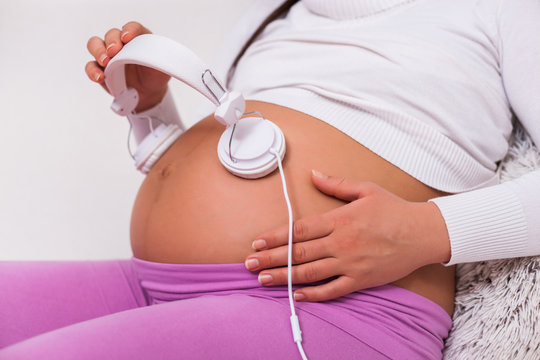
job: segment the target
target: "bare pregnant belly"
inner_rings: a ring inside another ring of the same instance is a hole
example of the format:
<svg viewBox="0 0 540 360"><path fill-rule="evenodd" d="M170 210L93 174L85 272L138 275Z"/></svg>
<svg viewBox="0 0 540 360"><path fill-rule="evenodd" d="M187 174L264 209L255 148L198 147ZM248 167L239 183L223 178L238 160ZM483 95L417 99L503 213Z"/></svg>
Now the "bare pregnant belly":
<svg viewBox="0 0 540 360"><path fill-rule="evenodd" d="M220 163L217 156L217 143L225 127L209 116L195 125L180 137L152 168L141 186L134 205L131 223L131 243L134 256L145 260L164 263L242 263L252 251L251 244L257 235L287 223L288 215L278 170L259 180L245 180L232 175ZM424 201L443 194L418 181L370 151L338 130L319 120L291 109L268 103L248 101L246 111L259 111L281 128L285 134L287 150L284 162L284 169L295 219L326 212L345 203L320 193L311 183L311 169L316 169L327 174L376 183L397 195L411 201ZM440 265L431 265L420 269L394 284L408 289L433 300L451 313L454 293L454 270Z"/></svg>

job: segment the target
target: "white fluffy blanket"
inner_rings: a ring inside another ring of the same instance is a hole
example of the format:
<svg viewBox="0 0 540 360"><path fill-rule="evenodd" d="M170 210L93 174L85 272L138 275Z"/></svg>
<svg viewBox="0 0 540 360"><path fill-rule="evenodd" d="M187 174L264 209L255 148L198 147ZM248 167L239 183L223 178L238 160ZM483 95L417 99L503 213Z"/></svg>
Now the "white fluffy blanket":
<svg viewBox="0 0 540 360"><path fill-rule="evenodd" d="M540 359L540 256L464 264L457 265L456 306L454 316L454 324L444 350L444 360L505 359L527 359L536 360ZM508 181L534 169L540 168L540 154L522 128L518 125L514 134L514 139L509 153L502 163L500 169L501 181Z"/></svg>

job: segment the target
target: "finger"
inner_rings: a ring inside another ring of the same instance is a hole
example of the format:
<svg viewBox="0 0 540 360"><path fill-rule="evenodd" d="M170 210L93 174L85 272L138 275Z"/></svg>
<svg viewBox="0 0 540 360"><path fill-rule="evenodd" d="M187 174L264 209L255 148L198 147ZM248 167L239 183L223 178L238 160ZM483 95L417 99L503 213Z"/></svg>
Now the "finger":
<svg viewBox="0 0 540 360"><path fill-rule="evenodd" d="M251 271L280 267L288 265L288 246L282 246L277 248L263 251L252 254L247 257L245 263L247 269ZM324 239L320 239L316 241L294 244L292 248L292 264L302 264L330 257L329 247Z"/></svg>
<svg viewBox="0 0 540 360"><path fill-rule="evenodd" d="M361 182L348 179L341 177L327 176L314 170L312 172L312 181L317 188L322 192L328 195L347 201L353 201L371 194L375 192L378 188L376 184L369 182Z"/></svg>
<svg viewBox="0 0 540 360"><path fill-rule="evenodd" d="M325 258L292 267L291 277L294 284L307 283L311 283L327 279L339 275L339 264L337 259L333 258ZM288 283L288 269L285 267L275 269L265 270L260 273L258 279L261 284L266 286L275 285L283 285Z"/></svg>
<svg viewBox="0 0 540 360"><path fill-rule="evenodd" d="M86 64L85 71L90 80L100 84L103 88L106 91L110 93L105 83L105 78L104 73L102 67L100 67L98 63L94 61L91 61Z"/></svg>
<svg viewBox="0 0 540 360"><path fill-rule="evenodd" d="M91 61L87 63L85 67L85 71L89 79L93 81L98 83L102 83L104 80L104 75L103 68L95 61Z"/></svg>
<svg viewBox="0 0 540 360"><path fill-rule="evenodd" d="M333 220L329 217L321 215L314 216L298 220L293 223L293 242L302 242L327 236L332 233L334 227ZM260 235L252 244L253 249L258 250L270 249L288 244L289 232L289 227L287 224L276 229Z"/></svg>
<svg viewBox="0 0 540 360"><path fill-rule="evenodd" d="M109 59L106 53L106 49L104 41L100 37L95 36L90 38L87 44L87 48L90 53L95 59L100 66L105 67L105 65Z"/></svg>
<svg viewBox="0 0 540 360"><path fill-rule="evenodd" d="M120 38L121 34L121 30L120 30L116 28L112 28L114 29L110 29L105 35L105 39L104 37L105 42L106 52L107 56L110 58L114 57L120 50L123 46L123 44Z"/></svg>
<svg viewBox="0 0 540 360"><path fill-rule="evenodd" d="M140 35L145 34L149 34L152 32L146 28L139 23L137 22L132 21L125 24L122 28L121 37L121 41L125 44L132 40L134 38Z"/></svg>
<svg viewBox="0 0 540 360"><path fill-rule="evenodd" d="M356 291L354 280L346 276L340 276L340 277L322 285L305 287L295 291L294 296L295 300L300 301L310 301L314 302L330 300L343 296Z"/></svg>

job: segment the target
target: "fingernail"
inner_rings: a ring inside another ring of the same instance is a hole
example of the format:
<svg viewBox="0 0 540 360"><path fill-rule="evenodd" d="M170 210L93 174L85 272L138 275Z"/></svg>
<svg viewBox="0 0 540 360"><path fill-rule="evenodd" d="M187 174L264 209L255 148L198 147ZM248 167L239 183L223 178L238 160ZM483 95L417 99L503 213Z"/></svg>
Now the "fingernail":
<svg viewBox="0 0 540 360"><path fill-rule="evenodd" d="M266 248L267 246L267 245L266 241L262 239L259 239L252 242L252 248L255 250L261 250Z"/></svg>
<svg viewBox="0 0 540 360"><path fill-rule="evenodd" d="M109 51L112 47L116 45L115 43L112 43L108 45L106 49L107 52L109 52Z"/></svg>
<svg viewBox="0 0 540 360"><path fill-rule="evenodd" d="M108 58L106 54L102 54L99 60L100 64L103 65L104 65L105 62L107 58Z"/></svg>
<svg viewBox="0 0 540 360"><path fill-rule="evenodd" d="M122 33L120 40L121 39L124 43L125 41L125 37L130 33L126 31L127 32Z"/></svg>
<svg viewBox="0 0 540 360"><path fill-rule="evenodd" d="M259 261L257 259L253 258L249 259L248 258L245 262L245 266L248 270L252 270L256 269L259 265Z"/></svg>
<svg viewBox="0 0 540 360"><path fill-rule="evenodd" d="M96 73L94 76L95 81L98 82L99 82L101 77L101 73Z"/></svg>
<svg viewBox="0 0 540 360"><path fill-rule="evenodd" d="M304 300L306 297L303 293L297 292L296 291L293 295L295 300L298 301Z"/></svg>
<svg viewBox="0 0 540 360"><path fill-rule="evenodd" d="M269 274L264 274L260 273L258 277L258 281L262 284L267 284L271 283L273 279L271 275Z"/></svg>
<svg viewBox="0 0 540 360"><path fill-rule="evenodd" d="M312 173L315 177L323 179L327 179L329 177L316 170L312 170Z"/></svg>

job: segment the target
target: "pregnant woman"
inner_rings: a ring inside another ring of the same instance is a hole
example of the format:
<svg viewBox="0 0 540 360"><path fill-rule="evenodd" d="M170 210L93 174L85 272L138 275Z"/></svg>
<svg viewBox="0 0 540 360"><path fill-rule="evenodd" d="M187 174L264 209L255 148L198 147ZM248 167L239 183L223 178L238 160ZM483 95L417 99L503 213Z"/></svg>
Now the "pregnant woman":
<svg viewBox="0 0 540 360"><path fill-rule="evenodd" d="M358 0L256 2L234 38L243 48L238 55L231 44L227 88L242 92L247 100L246 112L257 111L282 128L288 147L283 163L294 213L293 279L305 351L310 359L440 359L453 312L455 263L538 254L540 230L532 218L540 205L540 173L532 173L510 183L497 184L496 167L507 151L514 111L534 140L539 141L540 75L534 65L540 63L540 3L532 0L510 1L391 0L377 2ZM184 132L149 171L137 195L132 214L131 237L134 259L122 261L1 264L0 286L13 296L0 300L0 359L62 358L251 359L300 358L289 328L286 278L287 209L283 200L279 171L257 180L244 180L228 172L219 162L215 148L224 128L209 115ZM130 118L137 141L152 133L147 120L180 124L167 84L169 77L155 70L133 65L126 67L127 84L137 90L141 99ZM88 48L95 60L86 64L87 76L104 86L104 69L125 44L149 30L134 21L88 41Z"/></svg>

